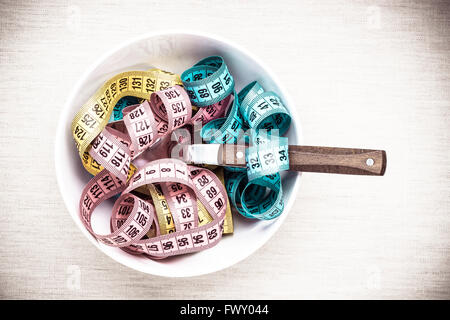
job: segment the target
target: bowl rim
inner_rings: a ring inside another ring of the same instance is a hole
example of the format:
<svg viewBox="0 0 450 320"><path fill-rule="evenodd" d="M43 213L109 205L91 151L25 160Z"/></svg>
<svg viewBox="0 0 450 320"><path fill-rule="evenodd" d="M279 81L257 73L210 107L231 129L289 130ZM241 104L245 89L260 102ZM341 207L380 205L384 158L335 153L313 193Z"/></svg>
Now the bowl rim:
<svg viewBox="0 0 450 320"><path fill-rule="evenodd" d="M146 274L170 278L192 277L210 274L230 267L246 259L264 246L277 231L283 223L292 208L299 190L302 174L300 171L294 181L291 195L284 207L284 213L276 219L281 220L270 233L263 234L262 239L252 252L247 255L242 256L214 268L210 268L204 272L186 272L182 274L167 274L160 272L143 268L140 264L133 264L131 260L122 260L102 248L98 242L87 230L79 219L77 209L72 208L68 205L70 202L64 186L63 177L64 166L59 158L61 153L61 146L65 143L64 139L65 135L66 126L64 122L70 115L72 102L74 98L93 71L99 67L103 62L116 53L136 42L160 36L173 35L179 35L196 36L210 39L224 43L228 46L244 53L258 64L263 67L267 73L271 75L273 82L277 84L282 94L287 101L287 105L291 106L295 105L292 98L280 80L269 66L252 53L238 44L221 36L211 33L200 32L195 30L187 30L171 29L164 31L148 32L124 41L110 49L93 62L83 73L74 86L65 102L62 110L59 115L55 138L54 149L54 155L56 178L59 191L63 199L66 208L75 223L82 232L96 248L115 261L130 268ZM303 144L303 138L301 122L296 108L291 107L289 111L296 122L295 131L298 144Z"/></svg>

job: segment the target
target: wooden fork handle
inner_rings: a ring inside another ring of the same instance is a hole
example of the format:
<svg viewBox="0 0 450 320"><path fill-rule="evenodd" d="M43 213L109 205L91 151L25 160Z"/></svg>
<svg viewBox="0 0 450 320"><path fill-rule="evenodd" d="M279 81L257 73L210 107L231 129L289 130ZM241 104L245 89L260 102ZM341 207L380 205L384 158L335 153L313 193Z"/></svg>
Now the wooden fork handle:
<svg viewBox="0 0 450 320"><path fill-rule="evenodd" d="M387 160L385 150L377 150L346 148L307 146L301 146L289 145L288 151L289 157L290 170L306 172L317 172L362 175L372 175L383 176L385 172Z"/></svg>

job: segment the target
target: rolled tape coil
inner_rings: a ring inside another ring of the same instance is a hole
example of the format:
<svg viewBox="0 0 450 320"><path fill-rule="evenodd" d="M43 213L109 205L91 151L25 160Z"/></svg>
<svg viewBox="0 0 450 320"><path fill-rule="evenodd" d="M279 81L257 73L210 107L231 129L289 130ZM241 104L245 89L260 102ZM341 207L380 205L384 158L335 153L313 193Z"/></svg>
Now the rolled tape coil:
<svg viewBox="0 0 450 320"><path fill-rule="evenodd" d="M247 170L247 174L249 181L256 179L263 176L274 174L281 171L289 170L288 147L288 139L285 137L274 137L277 139L270 139L259 144L255 144L246 149Z"/></svg>
<svg viewBox="0 0 450 320"><path fill-rule="evenodd" d="M248 218L255 218L265 220L270 220L279 216L282 212L284 208L283 196L280 175L276 174L263 176L249 182L247 175L242 173L230 173L226 180L226 188L231 202L240 214Z"/></svg>
<svg viewBox="0 0 450 320"><path fill-rule="evenodd" d="M153 200L158 218L160 233L162 234L172 233L176 231L174 221L166 197L163 193L163 189L158 185L153 185L151 184L147 186ZM198 217L198 225L201 226L206 224L212 221L212 219L208 212L201 202L197 199ZM229 234L233 233L233 226L231 209L229 203L228 196L227 198L227 205L224 224L224 234ZM223 184L225 184L223 170L222 168L217 168L213 171L221 182Z"/></svg>
<svg viewBox="0 0 450 320"><path fill-rule="evenodd" d="M218 102L231 94L234 88L234 80L225 63L222 57L218 56L210 56L196 63L193 67L188 69L181 74L181 79L185 88L187 91L193 105L200 107L210 106Z"/></svg>
<svg viewBox="0 0 450 320"><path fill-rule="evenodd" d="M239 92L238 97L241 107L241 113L248 127L252 128L256 130L263 129L270 131L275 129L279 131L278 135L283 135L289 128L291 120L291 116L278 95L274 92L270 91L266 92L260 84L256 80L246 86L244 89Z"/></svg>

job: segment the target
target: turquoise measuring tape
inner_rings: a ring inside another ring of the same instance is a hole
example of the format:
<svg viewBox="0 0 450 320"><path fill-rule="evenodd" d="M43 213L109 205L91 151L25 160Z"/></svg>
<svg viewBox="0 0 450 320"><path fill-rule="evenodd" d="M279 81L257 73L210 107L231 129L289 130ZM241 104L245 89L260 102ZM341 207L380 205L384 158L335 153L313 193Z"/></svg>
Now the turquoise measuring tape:
<svg viewBox="0 0 450 320"><path fill-rule="evenodd" d="M260 141L260 144L251 146L246 149L247 174L249 181L256 179L263 176L274 174L281 171L289 170L288 147L288 139L285 137L278 137L270 136L264 142Z"/></svg>
<svg viewBox="0 0 450 320"><path fill-rule="evenodd" d="M248 218L254 218L268 220L276 218L282 213L284 207L280 172L289 169L288 148L288 139L280 136L288 131L291 121L291 116L280 98L275 92L267 91L256 81L250 83L237 94L234 87L234 81L222 57L216 56L211 56L200 61L191 68L182 73L181 78L193 105L203 107L216 103L233 93L234 99L225 117L210 121L203 127L200 133L203 140L208 143L235 143L244 141L252 144L246 150L247 168L226 167L225 186L231 202L240 214ZM265 129L267 134L263 134L261 129Z"/></svg>
<svg viewBox="0 0 450 320"><path fill-rule="evenodd" d="M225 63L222 57L218 56L210 56L200 61L190 68L182 73L181 77L184 87L188 93L192 104L199 107L209 106L222 100L234 91L234 80Z"/></svg>
<svg viewBox="0 0 450 320"><path fill-rule="evenodd" d="M248 218L256 218L266 220L274 219L282 213L284 206L282 198L282 192L280 174L268 175L249 181L245 173L232 173L226 176L225 185L230 200L240 214ZM268 187L269 193L266 195Z"/></svg>
<svg viewBox="0 0 450 320"><path fill-rule="evenodd" d="M254 81L239 92L238 97L241 107L241 111L244 119L250 128L254 128L255 130L264 129L269 131L275 129L279 130L279 135L283 135L288 130L291 121L291 117L289 113L279 97L276 93L270 91L266 92L258 82Z"/></svg>

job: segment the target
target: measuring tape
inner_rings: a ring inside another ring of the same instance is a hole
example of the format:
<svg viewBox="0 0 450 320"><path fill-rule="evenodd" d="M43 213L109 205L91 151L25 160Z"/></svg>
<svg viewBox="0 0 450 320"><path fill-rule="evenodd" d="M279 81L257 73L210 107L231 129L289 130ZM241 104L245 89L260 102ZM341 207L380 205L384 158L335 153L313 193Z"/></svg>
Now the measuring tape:
<svg viewBox="0 0 450 320"><path fill-rule="evenodd" d="M282 212L284 207L281 180L279 172L289 169L288 148L288 138L279 136L286 132L290 126L291 118L289 113L277 94L273 92L266 92L258 82L254 81L240 91L237 98L240 102L240 113L243 117L245 125L254 131L250 132L253 145L246 149L246 160L247 164L246 171L226 168L229 173L226 180L226 188L231 201L240 214L248 218L254 218L268 220L278 217ZM261 134L261 129L267 130L265 134Z"/></svg>
<svg viewBox="0 0 450 320"><path fill-rule="evenodd" d="M151 147L167 137L178 128L198 122L203 123L224 115L230 100L228 96L205 108L200 108L192 119L192 106L187 93L181 86L177 85L180 81L176 75L156 69L149 72L125 72L108 81L81 109L74 120L72 126L74 136L84 167L94 176L83 191L80 201L80 216L85 226L98 241L107 245L119 247L132 254L145 254L157 259L173 255L201 250L215 245L224 233L233 233L233 226L229 202L224 186L223 168L216 168L217 176L207 169L190 166L177 159L162 159L151 162L139 170L131 162ZM101 235L95 233L90 223L92 213L99 203L117 194L121 194L114 204L111 220L111 234ZM92 106L94 100L102 101L102 97L114 97L108 104ZM162 142L157 155L168 154L169 145ZM125 94L127 98L118 107L114 106L114 101L119 101ZM111 88L118 89L118 84L123 84L123 89L111 94ZM132 104L139 98L143 98L149 92L142 104ZM141 77L140 92L136 86L136 77ZM143 84L150 82L156 85L147 89Z"/></svg>
<svg viewBox="0 0 450 320"><path fill-rule="evenodd" d="M201 133L203 140L209 143L236 143L244 127L243 121L239 111L240 107L239 103L237 99L233 99L231 109L227 117L221 118L216 119L209 122L202 128ZM234 97L236 94L234 91Z"/></svg>
<svg viewBox="0 0 450 320"><path fill-rule="evenodd" d="M173 233L176 230L173 218L166 197L170 198L171 194L164 194L162 189L158 184L157 186L151 184L147 186L154 202L157 214L160 231L161 234ZM197 199L198 215L198 225L201 226L206 224L212 221L212 219L208 212L201 202ZM228 198L227 196L227 205L224 223L224 234L229 234L233 233L233 225L231 209ZM223 168L218 167L212 172L218 177L222 184L225 184L224 179ZM170 188L166 186L164 190L168 190Z"/></svg>
<svg viewBox="0 0 450 320"><path fill-rule="evenodd" d="M226 188L232 204L237 209L239 213L248 218L254 218L266 220L274 219L282 213L284 206L280 175L278 173L273 175L266 175L254 180L249 181L246 174L238 173L231 173L226 180ZM269 193L266 195L267 188L269 189Z"/></svg>
<svg viewBox="0 0 450 320"><path fill-rule="evenodd" d="M244 89L239 92L238 97L240 101L242 115L249 127L256 130L261 129L265 129L269 131L274 130L278 130L278 135L281 136L288 130L291 121L291 117L287 109L282 102L279 96L275 93L270 91L266 92L260 84L256 80L246 86Z"/></svg>
<svg viewBox="0 0 450 320"><path fill-rule="evenodd" d="M283 210L281 180L278 172L289 169L287 138L279 137L287 131L290 125L291 117L288 111L277 94L266 90L255 80L247 85L237 95L233 88L228 90L233 93L232 106L225 117L208 122L201 130L201 136L206 143L235 143L241 140L249 142L249 134L244 134L245 130L252 129L252 139L253 145L246 149L247 168L226 167L226 188L232 203L241 214L247 218L272 219L280 215ZM214 84L218 83L219 75L227 69L220 57L213 56L202 60L182 74L181 78L185 86L190 86L191 90L190 97L193 103L197 102L199 106L203 106L198 93L198 88L213 88ZM218 64L208 69L208 61L214 61ZM268 135L259 135L261 129L267 130ZM202 81L197 83L193 80ZM208 94L212 93L209 89Z"/></svg>
<svg viewBox="0 0 450 320"><path fill-rule="evenodd" d="M242 89L238 94L233 90L233 98L232 106L225 117L208 122L201 130L201 136L206 143L227 143L248 142L251 134L253 145L246 149L247 168L227 167L226 183L227 191L232 203L242 215L249 218L272 219L280 215L283 209L281 181L278 172L289 169L287 138L281 137L289 128L291 120L291 116L278 95L272 91L267 91L255 80ZM202 88L212 88L223 71L228 70L224 65L223 59L213 56L202 60L192 67L184 72L181 77L185 86L192 86L190 95L191 101L199 101L198 91L199 83L192 82L193 78L201 82ZM216 69L207 69L209 61L217 61ZM269 133L266 135L259 135L260 129L264 129ZM243 133L249 129L253 129L250 133ZM206 66L202 70L201 66Z"/></svg>
<svg viewBox="0 0 450 320"><path fill-rule="evenodd" d="M152 257L162 258L183 253L193 252L214 246L222 237L226 207L226 192L222 184L214 174L207 169L190 166L177 159L162 159L151 162L146 165L135 174L127 185L106 170L104 170L92 179L83 190L80 205L80 215L83 223L89 232L100 242L110 246L125 248L137 254L146 254ZM182 185L189 187L190 191L176 193L180 197L171 198L175 209L174 213L183 225L183 229L172 233L161 235L155 211L152 204L130 193L141 186L157 183L169 183L177 188ZM115 203L111 220L111 233L107 235L99 235L94 232L91 225L91 214L101 202L121 192L123 193ZM211 216L212 221L202 226L195 227L195 222L198 218L192 195L196 196ZM156 237L145 239L145 234L150 230L151 224L156 226ZM192 221L192 226L188 223Z"/></svg>
<svg viewBox="0 0 450 320"><path fill-rule="evenodd" d="M216 245L224 233L234 233L230 202L244 216L250 218L273 219L283 212L282 190L279 172L289 167L287 156L287 138L280 138L280 144L271 143L270 139L258 135L246 152L247 168L215 168L214 172L205 167L196 167L169 156L177 145L193 142L195 125L204 125L200 132L201 137L211 143L237 143L246 128L286 131L290 123L290 116L280 99L274 92L266 92L256 81L237 94L234 87L234 80L222 57L212 56L202 60L179 76L159 69L124 72L107 81L79 111L72 122L72 131L81 160L87 171L94 175L82 192L79 207L81 220L89 232L101 243L120 248L132 254L143 254L155 259L202 250ZM91 224L91 217L96 207L110 197L116 197L110 222L111 232L105 235L95 234ZM149 148L153 159L140 168L134 163Z"/></svg>
<svg viewBox="0 0 450 320"><path fill-rule="evenodd" d="M289 170L288 147L288 139L285 137L269 136L270 139L263 141L265 142L260 141L260 144L255 144L246 149L247 174L249 181L268 175L274 174L281 171Z"/></svg>
<svg viewBox="0 0 450 320"><path fill-rule="evenodd" d="M234 80L225 63L222 57L218 56L210 56L198 62L192 67L182 73L181 79L185 88L186 89L193 104L199 107L203 107L215 104L226 97L231 94L234 88Z"/></svg>

